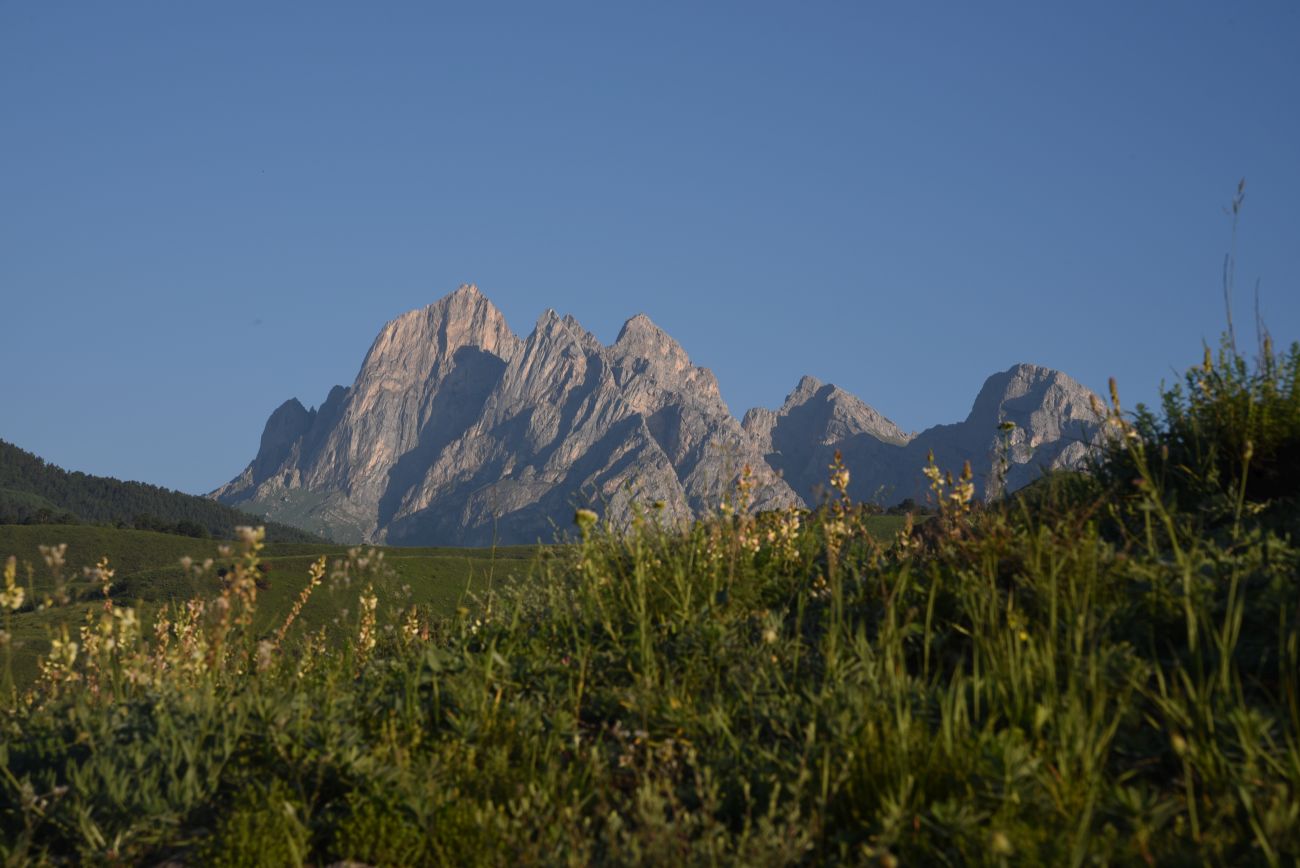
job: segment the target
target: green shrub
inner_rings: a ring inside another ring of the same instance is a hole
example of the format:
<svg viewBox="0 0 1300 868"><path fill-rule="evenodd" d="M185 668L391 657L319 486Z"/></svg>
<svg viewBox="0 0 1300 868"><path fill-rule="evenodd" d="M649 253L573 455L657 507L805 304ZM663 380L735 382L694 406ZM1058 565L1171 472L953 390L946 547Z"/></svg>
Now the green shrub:
<svg viewBox="0 0 1300 868"><path fill-rule="evenodd" d="M199 862L214 868L261 868L280 868L303 865L308 856L309 829L304 820L302 806L283 782L273 779L269 784L253 783L244 788L230 803L217 821L213 835L198 847Z"/></svg>
<svg viewBox="0 0 1300 868"><path fill-rule="evenodd" d="M1146 447L1140 456L1124 440L1113 441L1101 469L1101 476L1120 487L1142 476L1141 463L1182 513L1202 516L1211 524L1234 520L1246 504L1288 519L1294 515L1300 488L1300 344L1293 344L1287 352L1277 354L1267 336L1262 342L1259 357L1252 363L1240 355L1226 336L1217 355L1206 348L1203 363L1187 371L1181 383L1161 392L1161 415L1141 406L1135 415L1132 430Z"/></svg>
<svg viewBox="0 0 1300 868"><path fill-rule="evenodd" d="M429 828L409 806L401 804L391 795L353 793L345 801L344 810L334 822L331 850L335 860L354 861L376 866L416 866L432 864L429 842Z"/></svg>

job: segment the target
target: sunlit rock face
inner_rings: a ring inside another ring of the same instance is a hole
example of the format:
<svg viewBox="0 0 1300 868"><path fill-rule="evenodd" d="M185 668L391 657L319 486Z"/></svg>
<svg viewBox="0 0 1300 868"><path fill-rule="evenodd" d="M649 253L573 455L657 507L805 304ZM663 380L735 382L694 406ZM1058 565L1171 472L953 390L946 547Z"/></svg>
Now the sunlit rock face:
<svg viewBox="0 0 1300 868"><path fill-rule="evenodd" d="M746 465L752 469L755 508L775 508L800 500L769 466L722 400L714 374L691 363L683 348L642 314L628 320L614 344L605 346L571 318L546 311L525 340L512 333L498 309L473 286L465 286L430 306L387 323L374 342L352 387L336 387L317 411L290 400L270 417L257 458L241 474L212 496L344 541L470 545L543 541L568 528L575 508L592 508L619 523L629 520L636 505L655 508L660 521L681 521L717 505Z"/></svg>

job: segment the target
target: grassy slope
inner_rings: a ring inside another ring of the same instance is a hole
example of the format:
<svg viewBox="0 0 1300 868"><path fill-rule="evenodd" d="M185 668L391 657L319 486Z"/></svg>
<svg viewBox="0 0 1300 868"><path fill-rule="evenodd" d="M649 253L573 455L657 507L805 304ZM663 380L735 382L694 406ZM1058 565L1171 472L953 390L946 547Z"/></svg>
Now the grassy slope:
<svg viewBox="0 0 1300 868"><path fill-rule="evenodd" d="M82 525L0 525L0 560L15 555L19 564L19 581L28 591L29 607L13 617L14 671L19 683L29 683L36 673L36 658L45 653L60 624L78 624L87 612L101 607L99 588L84 577L84 571L106 556L115 574L110 594L117 605L135 606L147 624L162 605L216 594L219 586L213 578L202 583L179 568L181 557L219 559L220 540L202 540L155 532ZM527 575L535 566L538 550L534 545L488 548L424 547L380 548L391 571L376 582L380 618L391 621L401 609L414 603L435 616L449 616L463 605L476 606L488 591ZM323 554L332 562L344 557L351 547L331 544L270 543L263 552L270 587L260 593L259 627L270 630L281 622L306 583L309 565ZM355 613L359 588L327 585L311 598L301 617L310 627L330 625L344 612ZM30 604L54 592L55 582L41 555L40 546L66 544L63 578L74 599L70 606L35 612ZM887 540L902 527L902 517L874 515L868 519L870 531Z"/></svg>
<svg viewBox="0 0 1300 868"><path fill-rule="evenodd" d="M116 604L136 606L146 623L163 604L216 595L219 587L215 579L200 582L183 571L178 563L182 557L219 559L220 541L195 539L154 532L81 525L0 525L0 561L13 554L19 561L19 583L28 589L28 600L38 600L54 591L55 583L38 547L66 543L64 578L75 599L70 606L44 611L23 610L12 618L15 676L24 684L35 675L35 656L45 653L59 624L78 623L85 613L102 605L98 588L82 574L105 556L115 573L111 594ZM390 619L404 606L415 604L445 616L499 582L509 582L527 573L537 552L534 547L505 547L494 549L423 548L383 549L391 574L376 580L381 618ZM259 623L264 630L278 625L306 583L309 565L322 554L332 562L347 555L347 546L301 543L272 543L264 551L269 587L260 594ZM309 626L330 625L345 609L355 613L359 588L327 585L313 597L301 616Z"/></svg>
<svg viewBox="0 0 1300 868"><path fill-rule="evenodd" d="M323 646L299 630L261 668L257 642L264 629L229 640L232 657L189 673L179 652L158 677L135 651L77 669L78 682L0 717L12 737L0 754L0 843L11 858L264 865L355 860L367 864L1266 864L1300 857L1300 735L1297 600L1300 554L1291 542L1221 516L1206 524L1165 512L1158 490L1125 484L1072 494L1050 484L1004 508L969 513L957 507L902 546L879 544L861 515L829 513L791 525L778 513L757 527L728 520L702 523L687 534L600 535L537 565L530 581L510 586L493 610L433 620L427 642L381 630L379 645L366 651L355 615ZM299 574L309 554L272 555L272 580ZM388 552L398 567L436 568L443 555ZM356 586L319 599L329 618L355 599ZM21 807L22 781L47 802ZM139 686L122 672L144 672Z"/></svg>
<svg viewBox="0 0 1300 868"><path fill-rule="evenodd" d="M149 531L85 525L0 525L0 558L12 555L37 567L37 587L42 587L47 579L38 546L66 543L68 547L65 557L69 572L77 573L106 556L117 573L117 581L144 569L176 566L181 557L188 556L198 559L217 556L221 541L197 539ZM341 556L351 547L325 543L269 543L263 554L273 565L277 559L320 555ZM414 558L491 559L493 549L462 549L454 547L420 547L415 548L388 549L392 556ZM528 545L496 548L495 557L514 559L531 556L535 548Z"/></svg>

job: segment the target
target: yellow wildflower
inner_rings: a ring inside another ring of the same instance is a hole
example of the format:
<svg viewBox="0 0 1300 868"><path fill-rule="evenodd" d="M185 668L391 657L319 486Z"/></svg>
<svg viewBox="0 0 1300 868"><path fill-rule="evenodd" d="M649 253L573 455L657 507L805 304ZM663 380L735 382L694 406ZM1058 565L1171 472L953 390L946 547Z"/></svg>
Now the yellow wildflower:
<svg viewBox="0 0 1300 868"><path fill-rule="evenodd" d="M16 557L10 556L6 562L4 570L4 580L5 586L3 592L0 592L0 609L18 610L23 604L25 597L25 592L24 588L16 584Z"/></svg>

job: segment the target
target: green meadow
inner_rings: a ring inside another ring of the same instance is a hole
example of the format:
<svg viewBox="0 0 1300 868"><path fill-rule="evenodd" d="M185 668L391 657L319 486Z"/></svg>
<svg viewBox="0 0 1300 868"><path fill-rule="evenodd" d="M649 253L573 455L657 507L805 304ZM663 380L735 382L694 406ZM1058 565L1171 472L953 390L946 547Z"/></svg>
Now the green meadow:
<svg viewBox="0 0 1300 868"><path fill-rule="evenodd" d="M11 653L15 682L29 684L35 677L38 657L46 653L58 626L78 621L103 608L104 596L101 582L86 576L105 557L112 572L108 596L115 605L134 607L147 625L161 606L218 593L222 582L216 571L233 564L234 558L220 554L229 541L196 539L157 532L82 525L0 525L0 559L14 555L28 605L11 616ZM532 545L483 549L445 547L357 549L381 553L386 567L373 578L381 616L391 622L403 608L416 605L440 615L453 614L460 606L476 607L498 586L527 574L539 552ZM347 558L350 546L304 543L270 543L262 550L257 624L264 629L285 616L306 584L309 566L323 555L329 566ZM301 614L306 625L332 627L342 611L355 604L356 589L336 580L311 597ZM60 582L46 563L40 548L66 544ZM198 576L179 565L186 556L199 563L210 558L214 563L206 575ZM62 605L40 607L62 587L66 599Z"/></svg>
<svg viewBox="0 0 1300 868"><path fill-rule="evenodd" d="M0 855L11 864L327 865L871 865L1296 864L1300 848L1300 347L1278 354L1266 342L1253 359L1228 344L1189 371L1158 408L1126 411L1112 388L1104 440L1089 472L1053 475L998 503L978 504L963 468L928 468L937 514L922 524L899 518L888 525L850 501L841 468L829 474L835 496L819 510L748 514L742 500L684 529L658 526L653 510L619 531L580 511L573 544L546 549L349 551L338 547L265 545L251 532L227 555L211 543L136 532L67 527L3 528L0 543L16 555L1 596L11 660L0 722ZM67 541L61 582L36 546ZM104 554L115 571L106 602L94 563Z"/></svg>

